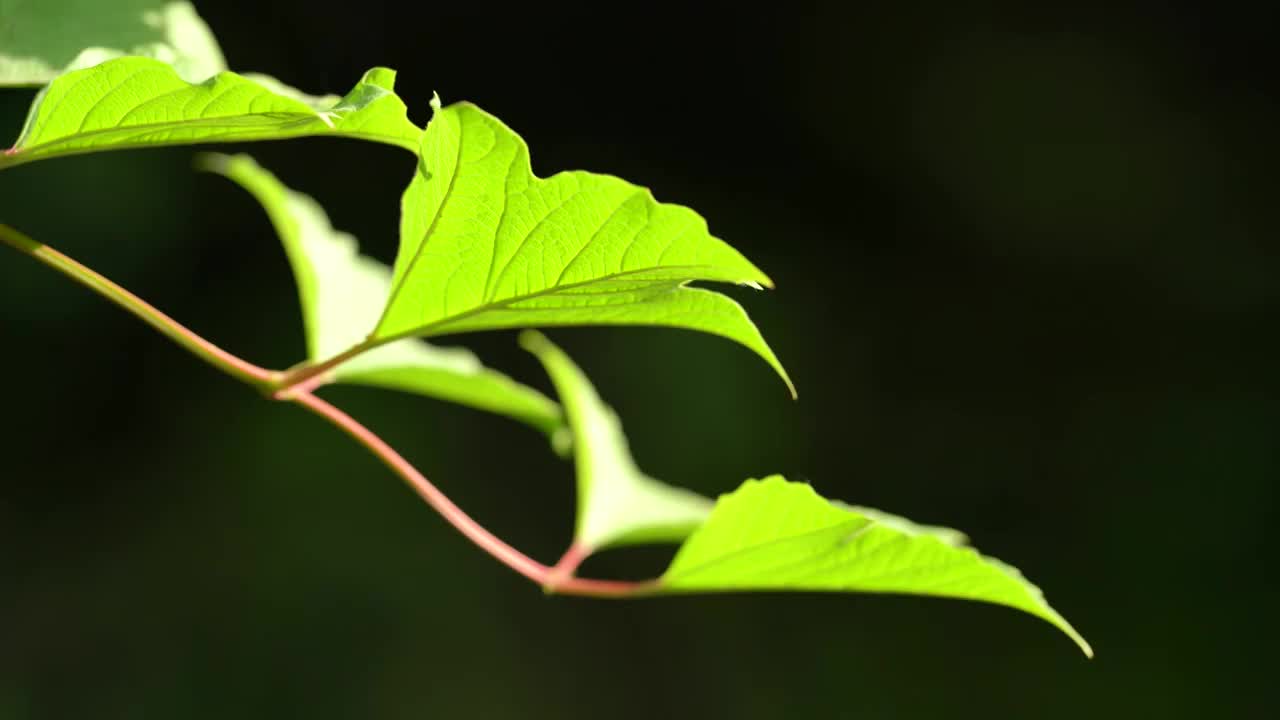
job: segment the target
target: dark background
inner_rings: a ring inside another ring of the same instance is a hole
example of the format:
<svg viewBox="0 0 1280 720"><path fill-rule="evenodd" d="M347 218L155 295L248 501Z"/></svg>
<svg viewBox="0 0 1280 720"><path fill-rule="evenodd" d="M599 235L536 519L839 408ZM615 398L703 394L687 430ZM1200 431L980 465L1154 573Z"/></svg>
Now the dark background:
<svg viewBox="0 0 1280 720"><path fill-rule="evenodd" d="M1280 117L1272 18L1226 10L1006 8L944 4L784 3L764 9L600 3L539 16L479 3L413 3L420 20L375 0L330 13L302 0L200 4L235 69L265 71L312 92L345 92L371 64L395 66L414 121L426 122L430 95L477 101L528 139L539 174L575 167L618 174L698 211L778 282L774 293L728 290L745 302L799 385L797 404L763 363L726 341L673 330L595 329L553 331L624 417L639 464L654 475L713 495L771 471L811 481L821 493L968 530L979 548L1022 567L1099 651L1091 663L1047 624L1004 608L931 599L855 596L729 596L616 603L547 596L461 539L376 462L321 421L287 405L266 403L99 299L17 254L0 255L0 398L0 718L603 718L1269 717L1280 593L1274 570L1280 383L1274 342L1280 303L1276 166ZM72 158L17 168L0 176L0 218L104 272L213 340L257 363L282 368L302 357L296 298L283 256L258 206L228 181L190 171L190 148ZM544 562L564 548L572 521L572 471L528 428L478 412L373 390L337 389L324 393L378 430L482 522ZM394 255L398 200L414 159L395 148L315 138L245 147L387 261ZM462 338L494 365L548 390L543 373L506 332ZM635 576L660 570L665 553L646 549L591 560L589 574ZM0 92L2 131L15 138L31 92Z"/></svg>

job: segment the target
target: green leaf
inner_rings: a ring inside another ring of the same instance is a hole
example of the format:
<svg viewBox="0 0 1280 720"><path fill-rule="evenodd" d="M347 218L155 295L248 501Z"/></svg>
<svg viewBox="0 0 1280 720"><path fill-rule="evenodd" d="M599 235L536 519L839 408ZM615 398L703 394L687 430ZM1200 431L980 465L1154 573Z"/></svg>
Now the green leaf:
<svg viewBox="0 0 1280 720"><path fill-rule="evenodd" d="M195 82L227 69L222 53L212 33L189 2L158 0L0 0L0 86L36 86L46 84L65 71L92 66L110 58L128 55L151 57L173 65L181 77Z"/></svg>
<svg viewBox="0 0 1280 720"><path fill-rule="evenodd" d="M325 100L306 97L269 79L251 79L227 71L198 84L187 83L169 65L154 59L126 57L62 75L47 87L32 106L23 131L13 148L0 155L0 167L60 156L109 150L184 144L268 140L314 135L338 135L401 146L415 151L422 132L407 119L404 103L393 93L394 71L383 68L371 69L346 96L319 107Z"/></svg>
<svg viewBox="0 0 1280 720"><path fill-rule="evenodd" d="M783 368L741 306L721 294L684 286L694 280L738 283L757 287L771 285L769 278L731 247L708 233L706 222L689 208L656 202L649 191L611 176L566 171L543 180L533 176L525 142L496 118L467 103L441 108L436 100L434 115L422 139L420 169L404 195L400 246L391 296L373 337L425 336L516 327L572 325L649 325L679 327L716 334L741 343L763 357L791 387Z"/></svg>
<svg viewBox="0 0 1280 720"><path fill-rule="evenodd" d="M1042 593L1014 568L961 545L964 537L953 531L918 526L897 517L863 511L823 499L808 486L774 476L763 480L749 480L735 492L720 497L709 519L683 545L659 583L660 591L675 593L744 590L806 590L920 594L982 601L1016 608L1046 620L1071 637L1089 657L1093 655L1089 645L1045 600Z"/></svg>
<svg viewBox="0 0 1280 720"><path fill-rule="evenodd" d="M310 359L319 360L333 356L362 341L376 322L390 288L391 269L359 253L355 237L335 230L323 210L313 198L291 190L248 156L204 155L200 165L235 181L254 196L267 212L280 237L297 280ZM412 338L376 348L330 370L323 380L377 386L443 399L521 420L550 433L564 424L558 405L537 391L483 366L473 354L462 348L438 348Z"/></svg>
<svg viewBox="0 0 1280 720"><path fill-rule="evenodd" d="M648 477L637 468L632 458L618 416L601 399L580 369L557 347L539 333L527 331L521 335L521 344L538 357L550 375L564 405L572 435L577 475L578 505L574 544L588 553L608 547L658 542L679 542L703 522L711 510L712 501L690 491L670 486Z"/></svg>

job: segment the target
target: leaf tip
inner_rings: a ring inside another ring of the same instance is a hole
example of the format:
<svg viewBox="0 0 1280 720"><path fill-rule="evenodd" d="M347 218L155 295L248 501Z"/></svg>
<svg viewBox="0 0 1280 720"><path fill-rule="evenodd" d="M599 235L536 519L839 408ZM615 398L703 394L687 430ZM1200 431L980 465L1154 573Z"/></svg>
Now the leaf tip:
<svg viewBox="0 0 1280 720"><path fill-rule="evenodd" d="M754 276L737 281L737 285L759 291L767 290L771 290L775 288L775 284L771 277L758 268L753 266Z"/></svg>
<svg viewBox="0 0 1280 720"><path fill-rule="evenodd" d="M559 457L563 459L572 459L572 454L574 446L572 431L566 424L562 424L551 431L550 437L550 441L553 452Z"/></svg>
<svg viewBox="0 0 1280 720"><path fill-rule="evenodd" d="M518 336L518 343L522 348L531 353L536 355L546 350L550 345L550 341L541 332L531 329L527 329L520 332Z"/></svg>
<svg viewBox="0 0 1280 720"><path fill-rule="evenodd" d="M368 70L364 75L361 81L363 83L373 85L388 91L394 91L394 85L397 74L395 70L390 68L379 66Z"/></svg>
<svg viewBox="0 0 1280 720"><path fill-rule="evenodd" d="M783 382L790 396L793 401L798 401L798 392L795 384L787 371L778 358L768 346L764 345L764 353L757 349L753 348L769 365Z"/></svg>
<svg viewBox="0 0 1280 720"><path fill-rule="evenodd" d="M442 102L438 92L433 91L431 100L429 102L431 109L432 107L433 114L439 112L442 108Z"/></svg>
<svg viewBox="0 0 1280 720"><path fill-rule="evenodd" d="M1053 618L1049 618L1052 624L1068 636L1079 648L1083 653L1087 659L1092 660L1096 657L1093 649L1089 642L1069 623L1060 615L1053 611Z"/></svg>
<svg viewBox="0 0 1280 720"><path fill-rule="evenodd" d="M226 174L232 162L235 160L235 156L222 153L210 152L202 152L195 155L192 162L195 169L199 171L210 172L221 174Z"/></svg>

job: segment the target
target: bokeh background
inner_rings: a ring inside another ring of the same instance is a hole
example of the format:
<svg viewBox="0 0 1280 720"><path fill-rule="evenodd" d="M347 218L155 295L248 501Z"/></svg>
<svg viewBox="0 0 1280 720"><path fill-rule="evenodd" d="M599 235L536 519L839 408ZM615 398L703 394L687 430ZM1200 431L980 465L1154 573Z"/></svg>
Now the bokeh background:
<svg viewBox="0 0 1280 720"><path fill-rule="evenodd" d="M461 539L376 462L321 421L290 406L266 403L100 300L14 252L0 257L0 718L939 718L1257 718L1274 712L1277 482L1280 477L1280 354L1272 340L1280 317L1276 128L1280 120L1272 18L1225 7L1069 9L940 3L596 6L509 10L482 3L433 3L413 19L397 3L370 0L333 12L301 0L199 4L235 68L268 72L312 92L343 92L372 64L395 66L416 122L426 122L430 95L475 101L524 134L539 174L575 167L619 174L693 208L777 280L776 293L728 290L745 302L800 386L797 404L759 360L728 342L674 330L592 329L553 331L623 416L639 463L651 474L713 495L771 471L810 481L824 494L966 529L981 549L1022 567L1098 649L1090 662L1045 623L1002 608L932 599L768 594L619 602L548 597ZM66 158L0 175L0 218L108 274L216 342L260 364L283 367L302 357L297 302L284 258L258 206L228 181L192 172L190 148ZM423 399L358 388L324 393L381 432L481 522L546 562L569 540L573 471L534 433L509 421ZM377 257L394 256L398 198L414 159L392 148L317 139L245 147L294 187L312 194ZM496 366L549 391L541 371L506 332L460 338ZM661 569L666 551L624 551L590 561L591 575L637 576ZM0 92L0 129L15 138L31 92Z"/></svg>

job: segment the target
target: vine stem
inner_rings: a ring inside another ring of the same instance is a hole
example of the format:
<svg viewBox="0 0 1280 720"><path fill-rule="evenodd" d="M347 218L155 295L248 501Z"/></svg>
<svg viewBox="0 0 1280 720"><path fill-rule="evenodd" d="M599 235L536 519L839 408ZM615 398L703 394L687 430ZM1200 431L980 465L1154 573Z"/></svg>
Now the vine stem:
<svg viewBox="0 0 1280 720"><path fill-rule="evenodd" d="M637 582L587 579L572 576L572 569L565 573L536 561L512 547L494 535L469 516L406 460L377 435L341 410L309 392L291 393L291 400L324 418L361 444L399 476L430 506L465 537L506 565L527 578L542 585L547 592L598 597L621 597L641 594L651 586L651 582Z"/></svg>
<svg viewBox="0 0 1280 720"><path fill-rule="evenodd" d="M122 308L211 365L240 380L260 389L270 389L278 380L280 373L262 368L222 349L187 328L143 300L82 264L4 224L0 224L0 241L48 266Z"/></svg>
<svg viewBox="0 0 1280 720"><path fill-rule="evenodd" d="M298 404L330 422L357 441L397 474L425 501L464 536L504 564L543 587L545 592L597 597L621 597L643 595L653 590L654 581L619 581L574 577L574 570L590 552L574 544L554 568L535 561L498 538L464 512L405 459L377 435L341 410L316 396L312 392L323 380L323 372L366 349L371 343L361 344L320 366L305 367L293 374L262 368L218 347L115 283L82 264L0 222L0 241L50 267L127 311L198 357L235 378L257 388L269 397Z"/></svg>

